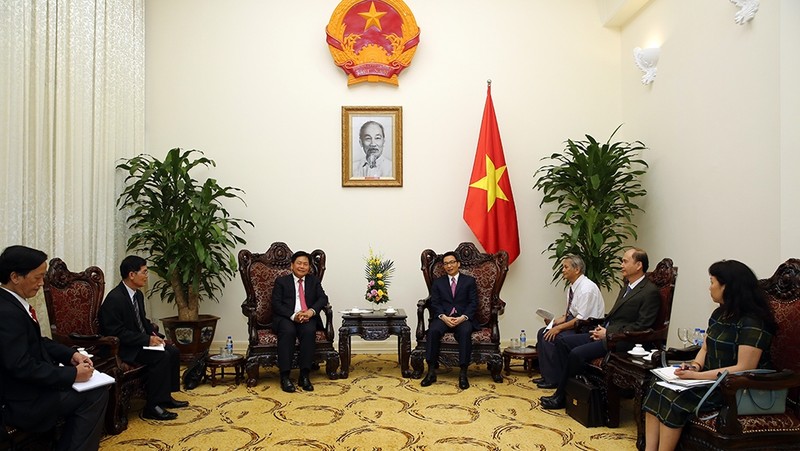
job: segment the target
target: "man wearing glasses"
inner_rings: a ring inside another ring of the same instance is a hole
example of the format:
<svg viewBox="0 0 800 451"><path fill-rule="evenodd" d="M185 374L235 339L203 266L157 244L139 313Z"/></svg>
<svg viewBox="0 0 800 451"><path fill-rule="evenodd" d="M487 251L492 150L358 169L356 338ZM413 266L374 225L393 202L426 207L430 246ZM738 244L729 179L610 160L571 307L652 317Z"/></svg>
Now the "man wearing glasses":
<svg viewBox="0 0 800 451"><path fill-rule="evenodd" d="M459 346L459 363L460 369L459 386L462 390L469 388L467 371L470 361L472 346L471 337L473 330L477 330L479 326L475 315L478 302L475 279L459 272L460 264L458 258L454 252L446 252L443 257L443 264L446 275L435 280L431 286L430 301L432 317L428 331L426 347L426 360L428 364L428 372L421 382L421 386L426 387L437 381L435 368L438 361L441 339L445 333L452 332Z"/></svg>

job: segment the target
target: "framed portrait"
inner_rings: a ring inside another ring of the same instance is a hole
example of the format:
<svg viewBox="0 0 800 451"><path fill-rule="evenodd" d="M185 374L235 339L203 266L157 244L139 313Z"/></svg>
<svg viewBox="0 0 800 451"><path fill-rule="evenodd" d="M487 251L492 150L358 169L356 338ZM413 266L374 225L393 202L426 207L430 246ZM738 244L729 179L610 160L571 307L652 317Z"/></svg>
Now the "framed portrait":
<svg viewBox="0 0 800 451"><path fill-rule="evenodd" d="M402 106L342 106L342 187L402 187L403 182L402 159Z"/></svg>

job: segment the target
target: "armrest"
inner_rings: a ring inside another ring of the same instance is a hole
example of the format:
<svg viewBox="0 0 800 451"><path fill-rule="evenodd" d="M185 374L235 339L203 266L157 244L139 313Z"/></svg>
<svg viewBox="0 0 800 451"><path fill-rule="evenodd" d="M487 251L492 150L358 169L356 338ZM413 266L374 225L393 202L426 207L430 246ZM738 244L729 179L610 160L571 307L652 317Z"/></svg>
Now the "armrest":
<svg viewBox="0 0 800 451"><path fill-rule="evenodd" d="M720 384L720 389L723 399L723 406L720 410L717 420L718 432L726 434L738 434L742 432L737 418L738 414L736 398L736 392L741 389L778 390L800 387L800 375L790 370L784 370L776 373L753 373L734 375L728 375Z"/></svg>
<svg viewBox="0 0 800 451"><path fill-rule="evenodd" d="M327 303L320 313L324 313L325 319L323 320L325 329L324 328L326 337L329 341L334 341L333 313L331 303Z"/></svg>
<svg viewBox="0 0 800 451"><path fill-rule="evenodd" d="M417 325L415 333L417 341L424 339L426 334L425 320L424 316L425 312L428 308L430 301L430 296L425 298L418 301L417 306Z"/></svg>
<svg viewBox="0 0 800 451"><path fill-rule="evenodd" d="M658 345L662 342L666 342L665 331L657 331L651 328L639 331L624 331L615 333L607 334L607 349L612 352L616 351L617 344L621 342L640 343L650 343Z"/></svg>
<svg viewBox="0 0 800 451"><path fill-rule="evenodd" d="M605 318L588 318L586 319L577 319L575 324L575 328L578 333L588 333L588 332L604 322Z"/></svg>

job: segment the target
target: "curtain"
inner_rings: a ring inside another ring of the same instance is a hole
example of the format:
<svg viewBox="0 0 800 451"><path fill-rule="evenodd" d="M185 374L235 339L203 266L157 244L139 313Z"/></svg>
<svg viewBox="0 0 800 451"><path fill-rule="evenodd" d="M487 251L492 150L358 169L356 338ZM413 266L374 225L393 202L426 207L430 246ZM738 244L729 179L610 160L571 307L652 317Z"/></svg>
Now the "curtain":
<svg viewBox="0 0 800 451"><path fill-rule="evenodd" d="M80 271L93 264L103 269L108 285L118 281L118 265L125 252L126 231L124 215L115 207L116 195L121 191L123 175L114 169L118 159L142 153L144 140L144 0L3 0L0 4L0 189L0 249L16 243L44 250L51 257L61 257L72 271Z"/></svg>

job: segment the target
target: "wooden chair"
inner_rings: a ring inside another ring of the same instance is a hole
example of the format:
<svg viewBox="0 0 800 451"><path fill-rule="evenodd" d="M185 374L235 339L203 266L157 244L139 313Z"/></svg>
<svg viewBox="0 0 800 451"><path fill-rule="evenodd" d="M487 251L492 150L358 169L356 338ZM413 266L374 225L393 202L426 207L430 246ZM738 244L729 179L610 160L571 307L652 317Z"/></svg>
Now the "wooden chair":
<svg viewBox="0 0 800 451"><path fill-rule="evenodd" d="M277 278L291 273L291 259L292 251L284 242L274 242L265 253L260 254L241 249L238 255L239 270L246 294L246 298L241 306L242 313L247 317L249 342L246 359L247 385L251 387L256 386L259 375L259 367L276 366L278 357L277 350L277 334L272 330L273 318L271 300L274 283ZM323 310L324 329L317 331L316 340L315 363L326 362L326 373L330 379L337 379L340 355L334 348L333 312L330 303ZM326 256L324 251L318 249L311 252L310 271L322 281L326 267ZM297 351L293 360L293 368L297 367Z"/></svg>
<svg viewBox="0 0 800 451"><path fill-rule="evenodd" d="M500 347L500 337L498 317L503 313L506 303L499 297L508 269L508 255L504 250L494 254L480 253L473 243L464 242L454 250L461 264L460 271L475 278L478 292L478 303L477 316L482 328L472 333L473 346L471 359L473 363L486 363L494 382L502 382L502 359ZM430 295L418 302L417 309L416 348L411 352L412 378L420 378L423 372L427 337L427 331L424 312L428 311L428 325L432 315L430 311ZM421 254L421 269L429 293L434 280L446 274L442 265L443 255L428 249ZM447 366L458 367L458 346L452 333L446 333L442 339L439 362Z"/></svg>
<svg viewBox="0 0 800 451"><path fill-rule="evenodd" d="M647 349L664 349L667 341L670 320L678 269L670 258L665 258L656 265L654 270L646 274L646 277L658 287L660 296L661 306L652 327L641 331L626 331L607 335L607 344L609 351L604 357L598 358L587 364L586 374L595 384L601 388L601 397L606 408L606 424L610 427L618 427L619 421L618 402L608 403L608 384L612 383L606 371L606 365L611 354L616 351L617 345L622 342L645 344ZM606 320L591 318L587 320L578 320L578 327L586 331ZM643 388L636 386L634 395L640 409ZM635 416L637 425L641 425L642 418L639 412Z"/></svg>
<svg viewBox="0 0 800 451"><path fill-rule="evenodd" d="M145 397L144 385L145 381L144 365L131 365L122 361L119 356L119 338L112 336L102 336L99 332L98 314L104 295L104 274L100 268L92 266L79 273L72 273L61 259L55 257L50 262L44 282L44 292L51 328L52 339L68 346L83 347L92 355L95 368L115 378L116 382L110 389L105 428L108 434L118 434L126 429L128 424L127 415L132 397Z"/></svg>
<svg viewBox="0 0 800 451"><path fill-rule="evenodd" d="M759 281L766 294L778 325L778 330L772 341L770 353L774 369L785 371L766 377L727 376L720 385L724 403L716 417L704 420L694 417L683 430L678 449L691 450L800 450L800 259L790 259L779 266L771 278ZM738 416L735 395L737 389L790 389L784 414Z"/></svg>

